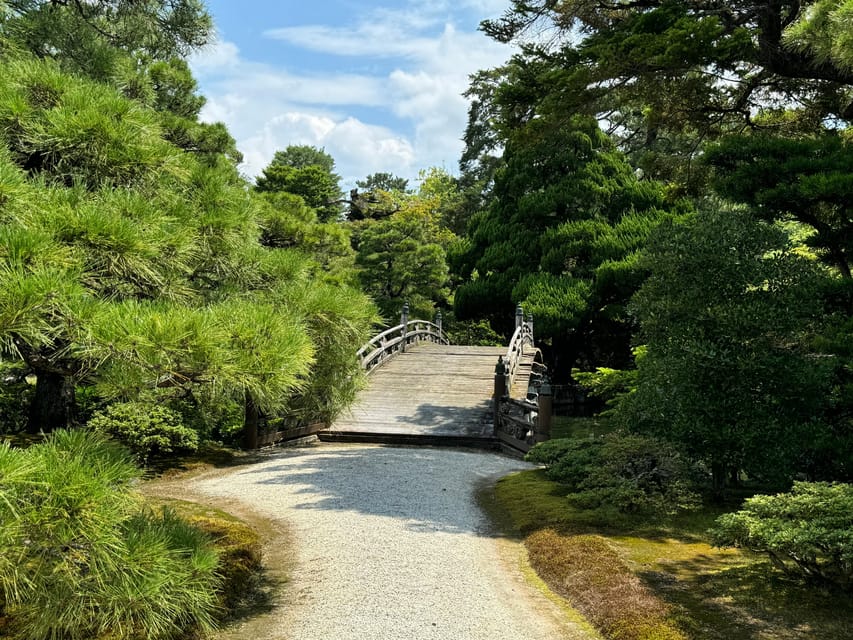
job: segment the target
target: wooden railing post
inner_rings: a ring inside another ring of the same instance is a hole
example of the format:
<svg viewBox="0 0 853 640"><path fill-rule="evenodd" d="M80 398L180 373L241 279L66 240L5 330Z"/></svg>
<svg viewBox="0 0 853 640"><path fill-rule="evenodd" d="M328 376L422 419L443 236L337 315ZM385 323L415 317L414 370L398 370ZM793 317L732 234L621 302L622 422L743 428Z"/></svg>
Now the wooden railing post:
<svg viewBox="0 0 853 640"><path fill-rule="evenodd" d="M499 359L495 368L493 404L494 422L494 431L496 435L499 428L500 410L501 400L507 393L507 381L506 376L507 372L506 365L503 356L499 356Z"/></svg>
<svg viewBox="0 0 853 640"><path fill-rule="evenodd" d="M546 441L550 439L552 415L553 411L553 398L551 386L546 378L541 384L537 401L538 407L538 413L534 433L534 442L537 443Z"/></svg>
<svg viewBox="0 0 853 640"><path fill-rule="evenodd" d="M522 306L518 305L516 309L515 316L515 329L522 327L524 320L524 312Z"/></svg>
<svg viewBox="0 0 853 640"><path fill-rule="evenodd" d="M407 336L408 330L409 310L409 306L407 302L402 306L401 319L401 326L402 324L401 333L402 341L401 346L401 350L404 354L406 350Z"/></svg>
<svg viewBox="0 0 853 640"><path fill-rule="evenodd" d="M438 310L435 319L435 323L438 329L438 338L437 342L440 342L443 336L443 319L442 314L440 310Z"/></svg>
<svg viewBox="0 0 853 640"><path fill-rule="evenodd" d="M529 329L531 346L534 346L534 331L533 333L534 324L533 322L534 318L531 312L527 317L527 322Z"/></svg>

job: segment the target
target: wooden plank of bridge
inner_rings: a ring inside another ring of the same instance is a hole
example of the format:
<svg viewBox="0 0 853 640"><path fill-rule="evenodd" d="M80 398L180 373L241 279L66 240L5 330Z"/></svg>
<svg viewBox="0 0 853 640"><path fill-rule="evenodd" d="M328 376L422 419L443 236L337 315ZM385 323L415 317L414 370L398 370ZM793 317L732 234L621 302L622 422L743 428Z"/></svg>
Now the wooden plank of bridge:
<svg viewBox="0 0 853 640"><path fill-rule="evenodd" d="M396 356L371 374L368 388L362 391L354 406L328 429L320 434L321 439L331 441L385 442L399 444L456 444L468 446L490 446L494 443L491 396L493 392L495 363L507 349L500 347L447 346L429 343L421 343Z"/></svg>

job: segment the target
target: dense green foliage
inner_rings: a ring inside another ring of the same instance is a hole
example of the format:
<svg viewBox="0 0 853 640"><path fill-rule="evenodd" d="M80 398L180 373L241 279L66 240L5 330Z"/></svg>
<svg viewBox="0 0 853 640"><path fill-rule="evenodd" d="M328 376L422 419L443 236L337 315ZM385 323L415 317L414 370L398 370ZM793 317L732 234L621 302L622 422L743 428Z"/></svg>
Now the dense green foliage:
<svg viewBox="0 0 853 640"><path fill-rule="evenodd" d="M365 179L356 181L356 186L369 192L378 191L384 191L389 192L391 191L408 192L408 179L402 178L388 172L377 172L366 177Z"/></svg>
<svg viewBox="0 0 853 640"><path fill-rule="evenodd" d="M712 206L690 222L663 228L647 251L652 275L633 300L648 350L638 365L637 388L619 405L619 418L629 427L677 442L712 469L717 490L721 490L726 477L742 469L754 476L779 480L801 470L821 474L826 453L844 451L823 418L829 388L831 360L816 357L809 347L809 337L817 331L822 320L820 294L825 276L813 261L796 253L782 231L751 218L743 211ZM815 450L827 447L822 456Z"/></svg>
<svg viewBox="0 0 853 640"><path fill-rule="evenodd" d="M284 192L300 196L308 206L314 209L322 221L336 220L342 213L340 202L342 195L339 184L341 177L334 173L334 160L323 151L306 145L292 145L283 151L278 151L271 162L256 180L256 189L260 192Z"/></svg>
<svg viewBox="0 0 853 640"><path fill-rule="evenodd" d="M352 223L353 238L360 281L364 290L375 300L384 318L389 321L396 318L405 302L409 303L412 317L431 319L437 306L448 306L450 278L448 264L448 248L457 240L452 230L458 209L459 195L455 180L443 170L434 168L421 173L421 184L416 192L384 191L378 188L371 192L369 200L360 210L362 218Z"/></svg>
<svg viewBox="0 0 853 640"><path fill-rule="evenodd" d="M185 426L181 415L165 406L148 404L139 402L112 403L104 410L97 413L88 421L87 427L113 437L135 454L139 462L146 466L153 457L165 456L174 453L197 451L199 444L199 435L197 431Z"/></svg>
<svg viewBox="0 0 853 640"><path fill-rule="evenodd" d="M593 119L578 116L565 119L540 117L517 128L511 135L503 155L506 166L497 172L492 207L472 220L472 233L462 275L471 279L460 286L455 296L455 309L460 318L487 317L506 331L514 301L535 317L537 335L552 342L552 363L558 364L558 374L566 375L581 361L585 366L612 365L624 366L630 356L631 323L624 306L646 275L637 258L651 230L668 215L663 189L653 182L639 181L621 153L615 149Z"/></svg>
<svg viewBox="0 0 853 640"><path fill-rule="evenodd" d="M483 22L483 30L497 40L521 45L504 66L475 74L467 96L472 100L461 165L466 205L480 210L450 263L462 283L454 298L460 317L496 320L517 302L534 315L537 335L558 377L569 374L606 403L607 416L624 429L673 443L704 469L717 492L746 478L785 488L799 475L818 480L850 480L853 467L851 349L850 183L853 64L849 51L853 5L847 1L697 3L669 0L637 3L515 1L501 19Z"/></svg>
<svg viewBox="0 0 853 640"><path fill-rule="evenodd" d="M853 229L850 221L853 210L853 147L836 135L786 137L761 135L728 137L708 149L705 160L717 169L713 178L713 185L720 194L734 201L749 205L757 215L766 220L796 220L814 231L804 241L823 261L837 269L843 277L850 278Z"/></svg>
<svg viewBox="0 0 853 640"><path fill-rule="evenodd" d="M796 482L790 492L776 495L760 495L747 499L740 511L721 516L712 532L715 543L720 546L737 546L768 554L775 566L788 574L849 589L853 586L853 485L845 484Z"/></svg>
<svg viewBox="0 0 853 640"><path fill-rule="evenodd" d="M100 436L88 431L57 431L43 443L19 451L0 444L0 588L0 613L12 617L12 637L30 640L105 638L114 639L175 638L196 627L203 630L213 626L217 597L217 556L205 535L167 511L158 513L142 510L140 497L131 488L139 473L125 450Z"/></svg>
<svg viewBox="0 0 853 640"><path fill-rule="evenodd" d="M56 63L15 55L2 60L4 72L0 81L0 301L0 340L5 355L22 363L37 380L29 416L29 430L47 430L76 422L76 391L95 388L102 401L129 400L155 392L192 424L216 414L206 407L230 405L245 417L247 443L251 446L264 417L286 408L296 392L310 388L318 397L300 404L299 420L325 420L339 412L358 384L357 364L340 355L363 339L375 316L368 300L350 285L346 234L318 223L315 213L296 203L277 193L264 198L248 192L234 165L222 151L183 148L172 139L173 114L122 96L116 88L68 75ZM191 83L161 101L160 108L181 110L189 122L196 116L198 101L182 106L195 86ZM185 73L185 66L154 67L153 76ZM216 423L201 427L206 436L218 432Z"/></svg>
<svg viewBox="0 0 853 640"><path fill-rule="evenodd" d="M486 32L502 41L517 40L527 45L516 61L519 66L546 65L550 68L547 87L566 112L592 114L606 123L608 129L648 176L675 180L693 191L701 190L706 173L693 161L703 142L726 133L767 126L792 132L818 129L826 122L849 122L853 114L849 85L853 82L853 69L844 43L850 42L850 3L828 0L709 3L668 0L628 3L615 9L612 2L515 0L504 18L484 24ZM477 122L483 122L495 113L528 115L525 111L492 109L488 90L479 92L484 99ZM500 98L523 104L530 93L500 91ZM545 86L525 82L524 88L535 91ZM543 31L554 37L541 38Z"/></svg>
<svg viewBox="0 0 853 640"><path fill-rule="evenodd" d="M675 448L664 441L649 437L613 433L598 439L556 439L536 445L526 456L527 461L545 465L547 477L566 486L570 503L582 509L613 509L628 513L649 513L672 514L698 505L698 496L693 492L689 463Z"/></svg>

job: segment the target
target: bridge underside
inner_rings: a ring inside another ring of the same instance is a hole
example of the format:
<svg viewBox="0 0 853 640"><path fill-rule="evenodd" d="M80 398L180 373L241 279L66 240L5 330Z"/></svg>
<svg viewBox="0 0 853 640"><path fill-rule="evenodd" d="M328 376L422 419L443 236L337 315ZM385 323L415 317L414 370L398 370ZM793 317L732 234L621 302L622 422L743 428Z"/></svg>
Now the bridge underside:
<svg viewBox="0 0 853 640"><path fill-rule="evenodd" d="M369 387L362 391L354 406L328 429L319 434L321 439L327 441L378 442L382 443L495 447L491 396L494 388L494 369L499 356L505 353L505 348L495 347L448 346L422 342L397 356L371 373Z"/></svg>

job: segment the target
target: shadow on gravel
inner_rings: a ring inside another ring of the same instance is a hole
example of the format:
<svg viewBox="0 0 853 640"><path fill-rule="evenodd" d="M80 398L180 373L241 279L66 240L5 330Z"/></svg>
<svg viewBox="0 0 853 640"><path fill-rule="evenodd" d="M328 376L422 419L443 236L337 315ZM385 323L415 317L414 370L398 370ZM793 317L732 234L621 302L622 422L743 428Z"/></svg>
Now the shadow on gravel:
<svg viewBox="0 0 853 640"><path fill-rule="evenodd" d="M220 621L226 625L230 625L253 619L258 616L272 611L276 608L275 596L282 588L284 581L271 576L266 568L262 569L254 574L251 581L242 592L235 597L233 602L229 603L229 613Z"/></svg>
<svg viewBox="0 0 853 640"><path fill-rule="evenodd" d="M355 512L403 520L405 528L412 531L431 532L437 531L462 534L493 535L492 527L476 505L476 493L484 483L510 472L530 467L524 463L501 455L443 448L403 447L353 447L342 449L301 449L284 452L276 464L239 472L243 476L257 475L257 485L290 486L295 495L304 495L305 501L294 508Z"/></svg>

